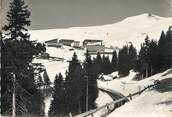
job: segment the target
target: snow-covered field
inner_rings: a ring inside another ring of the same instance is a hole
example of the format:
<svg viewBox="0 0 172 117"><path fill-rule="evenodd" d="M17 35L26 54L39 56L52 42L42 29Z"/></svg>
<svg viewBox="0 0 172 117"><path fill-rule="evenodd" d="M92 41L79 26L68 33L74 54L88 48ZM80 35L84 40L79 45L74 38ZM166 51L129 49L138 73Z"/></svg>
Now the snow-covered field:
<svg viewBox="0 0 172 117"><path fill-rule="evenodd" d="M128 42L132 42L137 48L140 48L140 43L142 43L147 34L148 35L149 35L151 39L153 38L158 40L162 30L167 30L170 25L172 25L172 18L166 18L157 16L152 14L152 16L146 13L137 16L133 16L125 19L123 21L112 24L100 26L79 27L75 27L64 29L58 29L38 30L34 30L30 31L32 41L33 40L37 40L41 42L48 40L57 38L62 39L71 39L79 41L83 41L85 39L99 39L103 40L105 45L108 47L108 46L121 47L126 43Z"/></svg>
<svg viewBox="0 0 172 117"><path fill-rule="evenodd" d="M78 55L78 59L81 61L85 60L84 59L84 50L77 50L79 49L73 50L71 52L70 47L64 46L63 47L63 48L47 47L45 48L47 49L46 52L52 57L57 57L65 59L63 60L57 61L53 60L49 59L51 60L43 59L35 59L34 58L33 63L42 63L45 67L50 78L51 82L53 82L56 75L56 74L61 73L64 77L65 75L66 70L68 70L69 62L67 61L71 60L74 53L74 52Z"/></svg>
<svg viewBox="0 0 172 117"><path fill-rule="evenodd" d="M172 18L165 18L153 15L143 14L142 15L130 17L118 23L101 26L83 27L76 27L65 29L36 30L30 31L32 41L33 40L37 40L41 42L56 38L63 39L73 39L77 41L82 41L85 39L102 39L106 47L114 46L115 47L121 47L128 42L132 42L139 50L141 44L148 33L150 38L159 39L162 30L167 30L170 25L172 25ZM144 93L139 96L135 97L132 101L117 109L108 116L113 117L117 116L122 117L172 117L172 92L164 92L164 93L153 90ZM137 74L130 70L130 75L126 77L106 82L98 81L98 87L118 92L126 96L139 90L143 89L144 87L154 83L154 80L160 80L168 78L172 78L172 73L162 76L164 74L168 72L160 73L149 78L139 81L135 81L131 79ZM79 49L71 50L68 46L64 46L61 48L47 47L47 51L52 57L56 57L63 58L63 61L57 61L41 59L36 59L32 62L37 63L41 63L45 66L51 81L53 82L56 74L60 72L64 75L68 68L69 62L67 61L71 60L73 53L76 52L80 61L84 61L84 50L77 50ZM99 107L107 103L112 101L112 98L104 92L99 92L99 96L96 101L97 105ZM50 98L45 100L46 106L45 111L47 114L50 102ZM109 79L112 76L117 75L117 72L110 75L105 77ZM103 112L101 112L96 115L98 116ZM106 111L105 109L101 111Z"/></svg>

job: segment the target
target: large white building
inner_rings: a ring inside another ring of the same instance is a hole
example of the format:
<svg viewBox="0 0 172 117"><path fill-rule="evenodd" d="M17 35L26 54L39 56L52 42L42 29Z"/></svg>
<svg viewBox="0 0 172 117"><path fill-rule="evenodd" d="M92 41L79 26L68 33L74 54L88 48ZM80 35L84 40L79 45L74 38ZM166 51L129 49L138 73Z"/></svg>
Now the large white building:
<svg viewBox="0 0 172 117"><path fill-rule="evenodd" d="M61 47L63 45L59 43L58 40L59 39L50 39L52 40L45 41L46 46L51 47Z"/></svg>
<svg viewBox="0 0 172 117"><path fill-rule="evenodd" d="M104 53L105 51L105 46L103 45L103 41L102 40L90 39L85 39L83 42L83 46L85 50L89 52L91 54L95 54L99 52L100 53Z"/></svg>

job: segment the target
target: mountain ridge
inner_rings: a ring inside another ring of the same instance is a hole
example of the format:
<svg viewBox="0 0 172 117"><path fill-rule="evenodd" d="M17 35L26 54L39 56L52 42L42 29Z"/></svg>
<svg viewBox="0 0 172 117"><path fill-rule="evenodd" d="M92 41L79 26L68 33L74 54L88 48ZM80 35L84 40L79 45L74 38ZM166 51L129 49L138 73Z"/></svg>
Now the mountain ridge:
<svg viewBox="0 0 172 117"><path fill-rule="evenodd" d="M115 46L122 47L125 43L130 42L131 42L137 47L135 48L139 48L145 37L148 35L152 38L158 40L162 30L167 30L170 25L172 25L172 17L168 17L168 18L158 16L153 14L146 13L135 16L129 17L121 21L116 23L98 26L80 27L73 27L62 29L57 29L37 30L30 30L29 32L31 35L31 40L37 40L43 42L47 40L54 39L54 38L65 39L73 39L78 41L82 41L85 39L100 39L104 40L104 44L108 47L111 46Z"/></svg>

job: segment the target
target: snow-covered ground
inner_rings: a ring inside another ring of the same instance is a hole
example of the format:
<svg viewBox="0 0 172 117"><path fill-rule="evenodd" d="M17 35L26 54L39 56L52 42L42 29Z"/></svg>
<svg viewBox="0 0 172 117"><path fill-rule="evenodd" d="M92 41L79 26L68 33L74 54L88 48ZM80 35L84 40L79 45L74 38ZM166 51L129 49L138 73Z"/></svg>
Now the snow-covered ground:
<svg viewBox="0 0 172 117"><path fill-rule="evenodd" d="M121 78L118 78L111 81L106 82L98 80L98 85L100 88L113 90L121 93L126 96L128 96L128 95L136 92L140 90L149 85L155 84L154 83L154 81L157 80L161 80L167 78L168 78L168 76L166 76L162 77L162 74L164 73L160 73L153 76L140 81L133 80L133 79L137 73L131 70L129 75L125 77ZM170 77L172 77L172 73L171 75ZM167 70L166 72L168 72Z"/></svg>
<svg viewBox="0 0 172 117"><path fill-rule="evenodd" d="M47 47L47 51L46 52L50 54L51 57L55 57L64 58L64 60L58 61L49 60L45 59L34 59L33 63L42 63L45 67L47 71L49 77L52 83L53 81L54 83L55 75L61 72L64 77L65 75L66 70L68 70L68 66L69 64L68 60L71 60L72 56L75 51L78 56L78 59L81 61L83 61L85 57L84 56L84 51L82 50L75 49L72 51L70 51L70 47L64 46L63 48ZM99 107L100 107L107 103L112 102L113 100L107 93L100 91L99 90L99 95L95 102L98 108ZM47 116L48 112L52 98L51 96L49 97L48 97L44 100L45 104L45 113ZM107 111L106 109L102 109L102 110L96 113L96 115L100 115L105 113Z"/></svg>
<svg viewBox="0 0 172 117"><path fill-rule="evenodd" d="M97 100L96 98L96 103L98 108L104 106L104 105L113 101L112 97L110 97L107 93L100 91L99 90L99 94ZM102 109L94 114L95 117L100 117L100 116L105 114L109 112L107 112L108 110L104 108L105 109ZM109 107L112 109L113 109L113 106Z"/></svg>
<svg viewBox="0 0 172 117"><path fill-rule="evenodd" d="M48 117L48 113L50 106L52 98L51 96L44 99L46 100L44 100L45 106L45 110L44 111L46 116Z"/></svg>
<svg viewBox="0 0 172 117"><path fill-rule="evenodd" d="M165 117L171 117L172 115L172 90L162 92L154 90L149 90L151 91L147 91L140 95L136 97L131 101L127 103L123 106L117 109L111 113L108 117L113 117L117 116L124 117ZM131 71L129 76L122 78L113 80L108 82L108 83L100 81L98 83L100 88L108 89L110 90L119 92L126 96L131 93L135 93L136 92L140 89L144 88L146 86L153 84L155 80L163 80L172 79L172 69L171 69L161 73L157 74L153 76L140 81L136 81L132 80L132 79L136 73L135 73ZM172 85L172 80L168 80L170 81L168 83ZM167 84L161 84L165 86Z"/></svg>
<svg viewBox="0 0 172 117"><path fill-rule="evenodd" d="M54 77L55 79L56 74L61 73L64 77L65 75L66 70L68 70L69 62L67 61L71 60L74 53L74 52L78 55L78 59L81 61L85 60L84 59L84 50L80 50L76 49L71 51L70 49L71 48L67 46L63 46L63 48L47 47L45 48L47 49L46 52L49 53L50 56L53 57L63 58L65 60L58 60L60 61L53 60L49 59L51 60L43 59L35 59L34 58L33 63L42 63L45 67L50 78L51 82L54 82Z"/></svg>
<svg viewBox="0 0 172 117"><path fill-rule="evenodd" d="M172 117L172 102L171 104L172 98L172 92L168 92L162 93L155 91L150 91L145 93L144 93L139 96L139 97L119 108L112 112L108 117Z"/></svg>
<svg viewBox="0 0 172 117"><path fill-rule="evenodd" d="M101 26L81 27L74 27L66 29L59 29L37 30L29 31L31 35L31 40L37 40L40 42L42 42L56 38L63 39L73 39L77 41L82 41L85 39L102 39L106 47L111 47L109 46L117 47L121 47L128 42L132 42L137 49L139 49L141 44L146 36L149 35L151 39L159 39L162 30L167 30L170 25L172 25L172 18L166 18L153 15L149 15L145 13L137 16L130 17L118 23ZM161 103L160 102L167 101L172 99L171 92L162 93L155 91L151 91L144 93L139 96L132 101L119 108L108 116L113 117L116 115L122 117L128 117L136 115L135 117L169 117L164 114L171 114L172 109L170 110L171 104ZM84 61L84 50L76 50L78 49L71 50L70 47L64 46L61 48L47 47L47 51L52 57L56 57L63 58L63 61L57 61L41 59L36 59L32 62L37 63L41 63L45 66L51 81L53 82L56 74L60 72L64 75L68 68L69 62L67 61L71 60L73 53L76 52L80 61ZM120 93L126 96L139 90L144 88L146 86L154 83L154 80L158 79L159 80L167 78L172 77L172 74L163 76L161 75L165 73L160 73L156 75L141 81L135 81L131 79L137 74L135 72L131 71L129 76L122 78L113 80L108 82L98 81L98 87L102 88L115 91ZM106 94L102 92L99 92L99 96L96 102L99 107L113 100ZM45 99L46 105L45 113L49 112L48 111L51 98ZM107 78L118 75L115 71L113 74L107 76ZM104 111L98 113L97 116L98 116Z"/></svg>
<svg viewBox="0 0 172 117"><path fill-rule="evenodd" d="M152 14L152 16L146 13L137 16L133 16L125 19L123 21L112 24L100 26L79 27L75 27L64 29L57 29L39 30L35 30L29 31L31 35L31 39L33 40L37 40L41 42L52 39L56 38L63 39L72 39L78 41L82 41L85 39L99 39L103 40L105 45L108 47L108 46L121 47L126 43L128 42L132 42L137 48L140 48L140 43L142 43L147 34L148 35L149 35L151 39L153 38L158 40L162 30L167 30L170 25L172 25L172 18L166 18L157 16Z"/></svg>

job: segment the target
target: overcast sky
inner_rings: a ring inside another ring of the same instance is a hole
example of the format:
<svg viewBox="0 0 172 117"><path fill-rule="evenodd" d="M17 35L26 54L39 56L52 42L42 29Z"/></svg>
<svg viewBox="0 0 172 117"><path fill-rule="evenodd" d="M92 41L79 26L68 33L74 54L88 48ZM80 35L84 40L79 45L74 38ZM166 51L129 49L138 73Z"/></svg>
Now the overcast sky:
<svg viewBox="0 0 172 117"><path fill-rule="evenodd" d="M32 24L30 28L31 29L40 29L61 28L75 27L86 26L91 26L109 24L117 22L127 17L144 13L152 13L161 16L167 17L172 16L172 13L170 9L170 5L168 4L167 0L26 0L26 1L29 6L30 11L31 9L31 18ZM3 0L3 15L4 16L7 10L8 6L8 1L10 0ZM4 20L5 18L3 16L3 24L4 24Z"/></svg>

